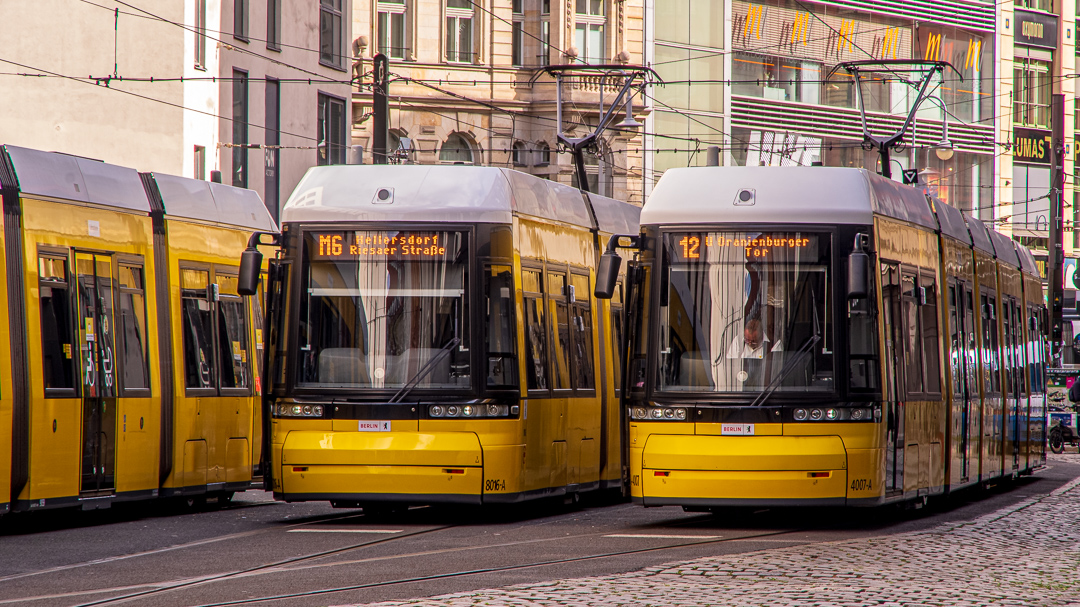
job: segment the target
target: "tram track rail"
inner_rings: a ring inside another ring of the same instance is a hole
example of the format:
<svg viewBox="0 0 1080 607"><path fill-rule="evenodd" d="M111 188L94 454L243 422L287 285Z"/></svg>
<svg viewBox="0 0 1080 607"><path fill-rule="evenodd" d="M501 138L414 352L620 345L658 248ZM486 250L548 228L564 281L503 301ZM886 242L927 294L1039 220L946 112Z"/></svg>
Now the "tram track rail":
<svg viewBox="0 0 1080 607"><path fill-rule="evenodd" d="M297 573L310 568L353 566L471 551L518 547L546 542L613 536L614 530L592 533L457 547L389 555L311 565L311 561L455 527L457 525L446 525L302 555L256 566L192 578L118 587L91 589L70 593L21 597L16 599L0 600L0 604L25 604L41 600L52 600L146 588L144 590L78 603L73 607L96 607L144 602L153 598L205 585L239 578L283 572ZM781 536L803 532L807 529L786 529L760 533L727 537L712 537L698 541L687 541L644 547L497 566L468 569L355 584L201 604L197 607L224 607L300 599L352 591L395 586L553 566L713 544L760 540L775 540ZM658 539L663 539L663 535L655 534Z"/></svg>

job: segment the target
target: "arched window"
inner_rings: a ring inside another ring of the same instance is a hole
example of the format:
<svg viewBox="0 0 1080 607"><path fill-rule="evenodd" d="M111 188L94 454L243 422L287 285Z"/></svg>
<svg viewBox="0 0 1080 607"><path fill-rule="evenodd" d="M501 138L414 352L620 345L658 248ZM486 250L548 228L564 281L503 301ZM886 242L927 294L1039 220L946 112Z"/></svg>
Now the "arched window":
<svg viewBox="0 0 1080 607"><path fill-rule="evenodd" d="M472 146L464 137L458 134L451 134L441 146L439 160L442 162L471 164L474 162Z"/></svg>
<svg viewBox="0 0 1080 607"><path fill-rule="evenodd" d="M537 163L536 161L537 166L546 166L550 164L551 160L551 154L549 145L545 142L540 142L537 146L536 151Z"/></svg>
<svg viewBox="0 0 1080 607"><path fill-rule="evenodd" d="M520 141L515 141L512 147L512 158L514 166L529 166L529 156L528 149L525 143Z"/></svg>

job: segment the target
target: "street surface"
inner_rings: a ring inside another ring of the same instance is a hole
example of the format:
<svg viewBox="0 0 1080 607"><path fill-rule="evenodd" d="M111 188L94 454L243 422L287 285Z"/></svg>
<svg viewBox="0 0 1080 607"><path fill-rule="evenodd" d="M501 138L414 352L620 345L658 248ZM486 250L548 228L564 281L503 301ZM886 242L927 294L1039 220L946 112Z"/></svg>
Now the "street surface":
<svg viewBox="0 0 1080 607"><path fill-rule="evenodd" d="M238 495L234 503L192 514L175 506L130 505L97 512L42 512L0 519L0 605L58 606L125 605L183 606L266 605L293 607L381 603L385 605L583 605L588 606L735 605L1080 605L1080 454L1054 456L1047 470L988 491L965 493L916 511L894 509L860 510L821 509L769 510L716 518L672 508L645 509L625 503L589 502L574 507L550 502L515 508L415 508L404 514L374 517L322 504L279 504L260 491Z"/></svg>

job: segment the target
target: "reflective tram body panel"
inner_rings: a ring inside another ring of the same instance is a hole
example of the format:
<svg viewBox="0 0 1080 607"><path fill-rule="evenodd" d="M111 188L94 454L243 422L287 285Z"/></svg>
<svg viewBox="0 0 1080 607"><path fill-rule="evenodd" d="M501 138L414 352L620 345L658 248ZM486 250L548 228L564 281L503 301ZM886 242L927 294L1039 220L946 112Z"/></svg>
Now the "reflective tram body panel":
<svg viewBox="0 0 1080 607"><path fill-rule="evenodd" d="M328 500L343 506L375 503L506 502L618 486L621 478L618 403L614 388L611 305L593 298L594 274L600 240L616 229L637 233L636 208L609 200L589 200L573 189L502 169L459 167L336 167L311 170L283 210L285 237L282 265L289 267L287 306L271 311L271 323L281 324L281 342L274 344L271 450L274 496L285 501ZM631 219L622 223L604 220L604 208ZM317 189L322 210L307 206ZM445 248L433 254L422 252L434 241ZM341 327L333 339L325 332L329 322ZM379 201L380 190L388 193L392 202ZM420 252L415 249L410 237L421 238Z"/></svg>
<svg viewBox="0 0 1080 607"><path fill-rule="evenodd" d="M870 505L918 500L1003 476L1028 473L1041 462L1029 407L1040 398L1026 387L1040 380L1042 336L1036 321L1044 311L1033 262L1023 265L1027 250L989 233L981 224L911 189L858 169L732 167L669 170L642 211L642 231L647 244L631 270L629 326L639 327L639 340L631 346L628 389L630 489L634 500L647 506L680 505L691 509L744 505ZM851 253L863 250L869 255L868 297L847 297Z"/></svg>
<svg viewBox="0 0 1080 607"><path fill-rule="evenodd" d="M0 445L12 446L13 442L13 375L14 357L9 355L4 357L4 362L0 362ZM8 293L8 267L6 241L6 224L8 218L6 213L0 213L0 251L5 252L5 261L0 264L0 347L8 347L12 343L10 330L11 314ZM0 449L0 515L10 511L12 470L12 448ZM12 197L12 205L17 202L18 192L4 193Z"/></svg>

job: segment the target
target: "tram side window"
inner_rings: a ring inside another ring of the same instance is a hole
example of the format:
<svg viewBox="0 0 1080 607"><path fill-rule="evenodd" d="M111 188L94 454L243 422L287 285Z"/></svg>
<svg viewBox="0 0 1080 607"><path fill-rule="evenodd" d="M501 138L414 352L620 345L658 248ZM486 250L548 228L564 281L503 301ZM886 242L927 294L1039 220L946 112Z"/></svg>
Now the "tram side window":
<svg viewBox="0 0 1080 607"><path fill-rule="evenodd" d="M855 391L876 391L878 387L879 372L878 367L878 328L874 300L872 296L849 300L849 346L850 370L849 387ZM875 292L872 283L869 289L870 294Z"/></svg>
<svg viewBox="0 0 1080 607"><path fill-rule="evenodd" d="M220 385L221 389L234 389L246 391L250 386L249 359L249 341L243 303L237 292L237 276L216 274L215 279L218 289L217 314L217 338Z"/></svg>
<svg viewBox="0 0 1080 607"><path fill-rule="evenodd" d="M39 278L42 348L42 364L44 387L46 391L58 390L75 391L75 380L74 335L72 320L71 299L69 290L68 263L66 258L41 256L39 260Z"/></svg>
<svg viewBox="0 0 1080 607"><path fill-rule="evenodd" d="M624 354L623 350L624 328L623 295L624 284L620 281L616 286L610 301L612 351L613 351L614 384L616 392L621 391Z"/></svg>
<svg viewBox="0 0 1080 607"><path fill-rule="evenodd" d="M522 282L524 294L525 332L525 364L527 390L549 390L547 370L548 361L547 346L547 329L543 299L542 282L542 274L538 271L523 269L522 274Z"/></svg>
<svg viewBox="0 0 1080 607"><path fill-rule="evenodd" d="M487 352L487 386L492 387L516 387L518 383L515 327L513 315L514 305L512 271L511 266L491 265L486 267L484 273L485 281L483 286L486 299L486 308L485 337Z"/></svg>
<svg viewBox="0 0 1080 607"><path fill-rule="evenodd" d="M923 365L922 361L923 347L921 336L919 317L919 296L917 280L915 274L901 273L901 311L903 331L902 343L903 347L905 375L906 380L905 385L906 391L909 395L913 393L923 393Z"/></svg>
<svg viewBox="0 0 1080 607"><path fill-rule="evenodd" d="M570 379L571 375L570 360L570 331L567 304L567 281L565 273L547 273L548 285L547 293L549 305L549 313L552 318L552 330L553 366L552 371L553 389L571 389Z"/></svg>
<svg viewBox="0 0 1080 607"><path fill-rule="evenodd" d="M572 318L571 329L575 335L573 342L574 354L574 388L580 390L593 390L595 386L595 379L593 355L593 334L590 297L592 291L589 287L589 276L580 274L571 274L571 282L573 297L570 305Z"/></svg>
<svg viewBox="0 0 1080 607"><path fill-rule="evenodd" d="M149 389L148 352L145 295L142 266L128 265L121 263L119 267L119 306L121 377L121 388L125 391Z"/></svg>
<svg viewBox="0 0 1080 607"><path fill-rule="evenodd" d="M984 383L989 393L997 394L1001 392L998 341L999 336L996 315L996 298L992 296L982 295L983 333L984 333L983 346L984 350L983 367L985 378Z"/></svg>
<svg viewBox="0 0 1080 607"><path fill-rule="evenodd" d="M213 319L209 294L209 271L181 268L181 298L182 304L181 319L184 356L185 386L190 389L210 389L215 388L213 352Z"/></svg>
<svg viewBox="0 0 1080 607"><path fill-rule="evenodd" d="M940 381L940 348L938 327L937 294L937 285L935 280L923 273L920 277L920 284L921 294L919 302L920 318L923 352L924 392L928 394L940 394L941 390Z"/></svg>
<svg viewBox="0 0 1080 607"><path fill-rule="evenodd" d="M884 357L884 368L886 372L886 400L895 401L900 399L903 371L899 351L903 349L901 336L903 332L900 320L901 296L898 265L882 263L881 268L882 309L884 325L886 333Z"/></svg>

